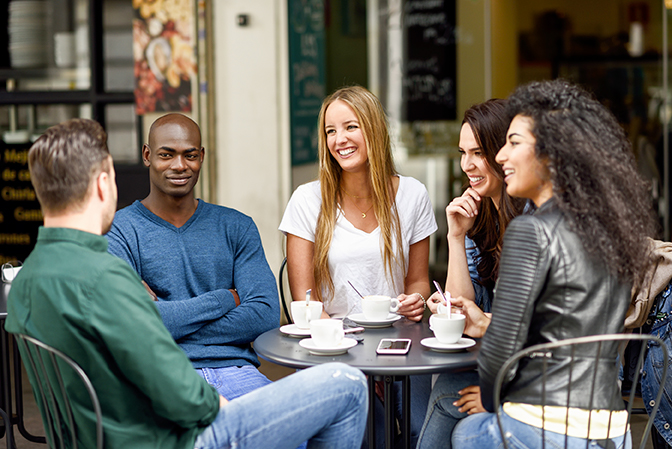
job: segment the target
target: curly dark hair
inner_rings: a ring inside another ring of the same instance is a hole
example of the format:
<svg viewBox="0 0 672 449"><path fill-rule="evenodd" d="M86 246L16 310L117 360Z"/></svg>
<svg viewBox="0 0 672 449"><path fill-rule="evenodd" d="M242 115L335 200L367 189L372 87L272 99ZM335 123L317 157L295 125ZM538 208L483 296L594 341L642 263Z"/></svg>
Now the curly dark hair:
<svg viewBox="0 0 672 449"><path fill-rule="evenodd" d="M491 198L487 197L483 198L473 226L466 234L475 242L480 254L477 266L480 284L492 291L498 276L499 261L501 253L504 233L510 221L523 212L527 200L512 197L506 193L506 188L502 166L495 161L495 157L500 148L505 144L507 130L510 122L506 113L506 99L492 99L472 106L465 112L462 124L468 124L471 128L475 138L485 157L488 166L502 184L498 209Z"/></svg>
<svg viewBox="0 0 672 449"><path fill-rule="evenodd" d="M580 236L586 251L605 263L610 270L626 281L636 281L649 257L646 236L654 236L656 228L648 187L637 171L630 143L613 114L590 94L580 87L563 80L532 82L519 88L510 96L507 108L509 119L521 115L532 119L532 133L536 139L535 151L538 159L548 164L554 198L574 231Z"/></svg>

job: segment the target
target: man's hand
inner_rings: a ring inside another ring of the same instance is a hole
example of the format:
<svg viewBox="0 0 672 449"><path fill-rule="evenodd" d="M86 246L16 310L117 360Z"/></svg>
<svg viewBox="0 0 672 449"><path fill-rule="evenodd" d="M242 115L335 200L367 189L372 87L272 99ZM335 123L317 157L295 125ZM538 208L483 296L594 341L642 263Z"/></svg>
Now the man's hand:
<svg viewBox="0 0 672 449"><path fill-rule="evenodd" d="M229 290L232 294L234 298L234 301L237 308L240 304L240 298L238 293L236 289L229 289Z"/></svg>
<svg viewBox="0 0 672 449"><path fill-rule="evenodd" d="M487 411L483 407L481 400L480 386L471 385L458 392L462 397L452 404L458 407L461 413L466 413L470 415Z"/></svg>
<svg viewBox="0 0 672 449"><path fill-rule="evenodd" d="M142 283L146 289L153 301L158 301L158 297L157 296L144 280L143 279Z"/></svg>

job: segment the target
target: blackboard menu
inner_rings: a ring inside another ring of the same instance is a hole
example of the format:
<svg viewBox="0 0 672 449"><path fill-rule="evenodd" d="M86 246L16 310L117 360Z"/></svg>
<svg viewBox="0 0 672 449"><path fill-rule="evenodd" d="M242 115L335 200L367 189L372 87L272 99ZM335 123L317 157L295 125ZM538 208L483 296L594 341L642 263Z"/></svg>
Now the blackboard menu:
<svg viewBox="0 0 672 449"><path fill-rule="evenodd" d="M455 32L456 10L456 0L405 0L403 22L405 42L405 57L403 87L403 95L405 106L405 120L410 122L415 121L456 120L456 45Z"/></svg>
<svg viewBox="0 0 672 449"><path fill-rule="evenodd" d="M30 143L20 144L6 144L0 140L0 171L1 175L0 192L0 264L17 260L23 262L34 247L39 226L43 224L43 218L38 201L30 180L30 175L28 167L28 151L31 145Z"/></svg>
<svg viewBox="0 0 672 449"><path fill-rule="evenodd" d="M317 161L317 120L322 102L325 96L325 21L323 0L289 0L288 5L289 53L290 113L291 151L292 165L300 165Z"/></svg>

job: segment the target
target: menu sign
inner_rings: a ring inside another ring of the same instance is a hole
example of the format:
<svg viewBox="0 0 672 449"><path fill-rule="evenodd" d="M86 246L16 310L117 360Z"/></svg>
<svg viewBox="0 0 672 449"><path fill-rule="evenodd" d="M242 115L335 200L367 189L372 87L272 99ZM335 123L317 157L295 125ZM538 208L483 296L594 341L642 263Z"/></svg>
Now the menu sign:
<svg viewBox="0 0 672 449"><path fill-rule="evenodd" d="M0 171L1 175L0 192L0 263L12 262L17 260L23 262L34 247L39 226L42 225L43 219L40 206L30 180L30 173L28 167L28 151L31 145L30 143L20 144L6 144L0 140Z"/></svg>
<svg viewBox="0 0 672 449"><path fill-rule="evenodd" d="M406 104L406 120L410 122L415 121L456 120L456 46L455 31L456 9L455 0L405 0L403 23L406 41L406 59L403 78L404 99Z"/></svg>
<svg viewBox="0 0 672 449"><path fill-rule="evenodd" d="M288 4L289 25L290 97L291 160L293 166L310 163L317 161L317 120L325 92L325 16L323 0L290 0Z"/></svg>

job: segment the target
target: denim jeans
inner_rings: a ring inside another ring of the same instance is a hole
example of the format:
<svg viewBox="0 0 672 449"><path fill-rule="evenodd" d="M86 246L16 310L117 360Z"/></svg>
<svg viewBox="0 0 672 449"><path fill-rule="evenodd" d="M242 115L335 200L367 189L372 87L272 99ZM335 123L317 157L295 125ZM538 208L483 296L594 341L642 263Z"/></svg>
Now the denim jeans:
<svg viewBox="0 0 672 449"><path fill-rule="evenodd" d="M469 416L458 423L454 430L452 438L453 446L466 449L470 448L479 449L485 448L492 449L499 449L504 448L499 427L495 413L481 413ZM524 423L512 418L503 412L502 420L509 449L537 449L541 447L542 429ZM565 447L565 435L545 430L544 435L546 449L557 449ZM615 449L631 449L632 445L630 431L625 435L611 439ZM586 449L586 438L568 437L566 448L571 449ZM588 447L592 449L598 449L605 447L603 441L589 440Z"/></svg>
<svg viewBox="0 0 672 449"><path fill-rule="evenodd" d="M292 449L307 440L309 449L351 449L359 446L363 437L368 407L367 381L359 370L340 363L329 363L303 370L233 400L221 408L215 420L196 440L195 449L247 448L252 449L265 448Z"/></svg>
<svg viewBox="0 0 672 449"><path fill-rule="evenodd" d="M231 400L271 383L272 382L255 367L251 365L244 365L242 366L233 366L218 368L196 368L197 373L218 391L218 393L228 400Z"/></svg>
<svg viewBox="0 0 672 449"><path fill-rule="evenodd" d="M419 438L417 446L418 449L429 449L436 448L451 449L451 438L454 428L460 420L468 416L467 413L461 413L453 403L460 398L459 391L469 386L479 384L479 377L476 370L456 373L444 373L439 376L432 390L426 415Z"/></svg>
<svg viewBox="0 0 672 449"><path fill-rule="evenodd" d="M652 412L652 405L661 384L664 359L661 347L649 342L641 379L642 398L648 413ZM672 286L668 285L666 289L658 295L656 307L649 318L651 325L650 334L660 337L664 342L668 351L668 357L672 357ZM663 382L664 392L660 402L658 411L654 419L654 425L659 434L665 439L668 445L672 447L672 366L668 366L667 380Z"/></svg>
<svg viewBox="0 0 672 449"><path fill-rule="evenodd" d="M218 393L228 400L234 399L264 386L273 383L255 367L251 365L244 365L242 366L233 366L217 368L200 368L196 369L197 373L218 391ZM305 441L295 449L306 449L306 443Z"/></svg>

